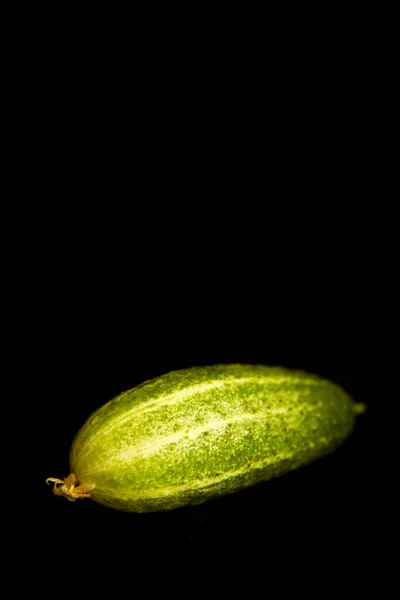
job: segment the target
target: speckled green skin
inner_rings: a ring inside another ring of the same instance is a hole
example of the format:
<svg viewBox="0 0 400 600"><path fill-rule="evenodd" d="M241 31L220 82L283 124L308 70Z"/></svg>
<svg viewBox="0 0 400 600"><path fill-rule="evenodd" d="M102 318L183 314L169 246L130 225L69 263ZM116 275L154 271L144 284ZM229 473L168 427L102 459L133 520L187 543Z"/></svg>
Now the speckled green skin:
<svg viewBox="0 0 400 600"><path fill-rule="evenodd" d="M356 406L350 396L339 386L314 375L275 367L240 365L219 365L176 371L142 384L122 394L93 413L78 433L72 445L70 457L71 471L77 474L80 484L95 483L95 488L91 494L92 500L120 510L142 512L174 509L187 504L197 504L283 474L331 452L340 445L350 433L354 425Z"/></svg>

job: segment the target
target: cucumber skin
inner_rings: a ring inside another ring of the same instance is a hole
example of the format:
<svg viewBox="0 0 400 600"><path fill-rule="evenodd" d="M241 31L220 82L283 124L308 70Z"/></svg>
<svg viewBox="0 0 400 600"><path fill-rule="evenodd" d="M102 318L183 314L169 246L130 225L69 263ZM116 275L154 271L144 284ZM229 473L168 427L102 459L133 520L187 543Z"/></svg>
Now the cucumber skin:
<svg viewBox="0 0 400 600"><path fill-rule="evenodd" d="M352 431L355 420L355 402L340 386L318 376L277 367L233 364L191 368L173 372L143 383L123 393L94 412L78 432L71 447L70 460L71 471L77 475L80 484L95 483L91 498L101 504L123 511L142 512L170 510L186 505L201 503L221 495L228 494L288 472L334 451Z"/></svg>

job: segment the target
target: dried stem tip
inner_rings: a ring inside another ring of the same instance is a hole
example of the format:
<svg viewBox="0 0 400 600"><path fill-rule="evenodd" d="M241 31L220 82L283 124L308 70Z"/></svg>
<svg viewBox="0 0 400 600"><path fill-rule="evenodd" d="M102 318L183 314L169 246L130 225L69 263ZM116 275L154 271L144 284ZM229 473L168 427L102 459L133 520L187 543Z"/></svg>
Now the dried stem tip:
<svg viewBox="0 0 400 600"><path fill-rule="evenodd" d="M62 496L73 502L79 498L83 498L90 497L90 493L96 485L92 483L79 485L79 481L75 473L72 473L63 479L50 478L46 479L46 484L52 482L55 484L53 488L53 493L58 496Z"/></svg>

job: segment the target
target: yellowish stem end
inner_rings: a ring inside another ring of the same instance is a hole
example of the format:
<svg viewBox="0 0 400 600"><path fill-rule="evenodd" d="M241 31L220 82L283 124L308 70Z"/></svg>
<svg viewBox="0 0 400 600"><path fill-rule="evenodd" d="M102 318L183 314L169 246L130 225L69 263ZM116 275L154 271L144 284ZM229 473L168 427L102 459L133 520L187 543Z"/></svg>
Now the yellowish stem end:
<svg viewBox="0 0 400 600"><path fill-rule="evenodd" d="M356 403L354 406L354 413L357 415L363 414L367 409L367 407L365 404L361 403Z"/></svg>
<svg viewBox="0 0 400 600"><path fill-rule="evenodd" d="M81 499L90 497L90 493L94 488L96 484L84 484L80 485L77 477L75 473L72 473L64 479L47 478L45 483L49 484L51 482L55 484L52 491L55 495L64 497L73 502L80 498Z"/></svg>

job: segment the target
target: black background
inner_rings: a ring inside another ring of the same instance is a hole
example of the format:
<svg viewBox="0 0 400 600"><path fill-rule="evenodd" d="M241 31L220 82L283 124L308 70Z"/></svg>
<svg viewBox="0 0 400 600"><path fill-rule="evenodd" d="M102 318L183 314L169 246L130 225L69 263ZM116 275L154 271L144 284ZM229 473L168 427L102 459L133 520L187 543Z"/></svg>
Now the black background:
<svg viewBox="0 0 400 600"><path fill-rule="evenodd" d="M118 581L123 574L146 580L148 593L164 565L170 562L169 579L183 588L181 558L201 554L188 594L215 571L232 581L269 580L279 566L298 564L308 586L315 572L326 574L325 584L330 588L341 574L359 581L379 559L386 568L396 556L399 519L397 431L392 432L398 399L390 379L397 371L395 345L396 226L389 179L395 164L387 143L389 91L384 94L385 74L371 47L365 56L356 43L351 55L338 56L336 43L320 56L320 41L307 45L303 39L301 57L295 48L253 46L248 55L266 57L260 63L222 52L219 64L210 56L210 69L203 67L202 45L184 62L182 45L171 56L118 46L114 62L95 45L72 58L71 41L54 57L46 44L34 55L25 52L16 76L23 81L23 93L14 93L18 116L9 155L18 154L23 165L14 176L14 201L19 209L18 228L29 236L14 236L17 253L24 237L21 270L14 270L21 290L16 304L24 335L16 337L15 356L24 358L24 391L32 482L15 495L29 526L16 525L18 541L27 540L28 562L39 561L41 584L75 591L82 575L90 587L104 570ZM317 373L338 383L368 407L348 441L335 454L281 478L197 507L144 515L120 513L85 500L73 503L54 497L44 479L68 475L68 453L74 436L91 412L127 388L172 370L199 365L234 362L279 365ZM127 66L121 58L125 53L136 58Z"/></svg>
<svg viewBox="0 0 400 600"><path fill-rule="evenodd" d="M118 159L105 161L96 154L87 162L85 175L54 160L55 173L44 183L46 198L54 192L58 205L34 206L35 220L44 220L31 255L28 251L29 276L26 281L28 342L24 347L31 368L35 391L34 440L34 500L40 503L34 525L45 549L45 563L57 570L71 554L83 560L89 546L91 560L101 564L126 559L125 548L131 545L129 556L136 562L162 548L162 563L177 552L234 552L239 561L251 557L289 556L331 564L327 557L353 564L391 553L399 523L395 437L389 433L397 401L384 374L393 372L392 308L395 271L390 261L394 240L390 232L391 214L378 209L375 199L380 192L381 178L372 176L364 159L353 162L352 173L340 168L332 157L346 150L337 143L330 159L289 161L266 159L255 168L253 158L263 151L258 145L249 156L214 153L215 168L180 153L178 166L173 156L166 164L139 161L121 179ZM369 407L349 440L335 454L284 477L207 504L166 513L142 515L120 513L84 500L72 503L53 496L44 479L65 476L69 473L68 454L74 435L92 411L128 388L166 372L192 366L231 362L268 364L303 369L332 379ZM369 197L369 202L349 202L362 177L367 179L357 192L357 198ZM214 150L203 140L202 158ZM92 200L85 204L86 192Z"/></svg>
<svg viewBox="0 0 400 600"><path fill-rule="evenodd" d="M150 207L149 213L166 212L162 217L146 213L136 217L119 215L115 226L110 222L98 233L94 224L71 222L71 234L56 243L56 268L51 258L39 288L41 306L36 315L36 331L42 342L35 352L35 378L40 390L39 417L36 431L35 490L40 502L38 528L49 536L48 561L53 564L53 542L58 548L56 557L85 552L89 543L91 559L126 560L122 549L131 545L128 556L137 561L162 548L162 563L177 552L234 552L237 558L268 556L305 556L324 563L328 556L356 563L389 552L396 538L399 521L398 497L395 489L397 469L387 416L397 401L386 393L380 372L388 367L391 352L382 339L387 326L384 313L371 290L379 285L384 290L381 273L372 267L374 257L362 235L354 236L355 225L348 222L343 211L335 216L313 216L283 203L282 211L269 212L274 203L227 202L219 215L198 198L193 204L185 200L171 212L171 205ZM138 515L113 511L88 500L73 503L54 497L44 480L48 477L63 477L69 473L68 455L73 436L92 411L128 388L169 371L192 366L232 362L272 364L312 371L339 383L369 409L359 420L352 436L335 454L283 477L197 507L183 508L172 512Z"/></svg>

